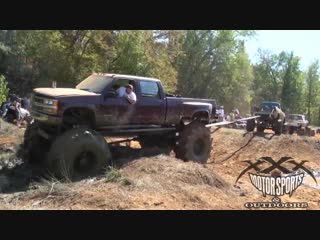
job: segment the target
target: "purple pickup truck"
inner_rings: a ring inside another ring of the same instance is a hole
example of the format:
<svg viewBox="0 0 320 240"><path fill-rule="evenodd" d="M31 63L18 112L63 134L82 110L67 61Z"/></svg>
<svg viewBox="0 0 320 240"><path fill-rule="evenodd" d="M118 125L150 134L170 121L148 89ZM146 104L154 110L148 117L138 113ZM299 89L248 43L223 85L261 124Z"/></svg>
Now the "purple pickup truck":
<svg viewBox="0 0 320 240"><path fill-rule="evenodd" d="M203 163L207 161L211 147L211 139L209 130L204 125L217 121L216 112L216 101L211 99L201 99L185 98L166 94L159 79L126 75L97 73L90 76L81 82L74 88L34 88L31 104L31 114L35 121L29 125L26 131L23 146L25 157L30 162L45 162L47 168L58 176L72 178L77 176L90 175L94 174L110 162L111 156L108 144L105 140L104 136L136 136L142 147L149 146L170 146L175 152L177 157L186 160L191 160ZM130 104L126 98L118 96L116 89L131 84L137 99L136 103Z"/></svg>

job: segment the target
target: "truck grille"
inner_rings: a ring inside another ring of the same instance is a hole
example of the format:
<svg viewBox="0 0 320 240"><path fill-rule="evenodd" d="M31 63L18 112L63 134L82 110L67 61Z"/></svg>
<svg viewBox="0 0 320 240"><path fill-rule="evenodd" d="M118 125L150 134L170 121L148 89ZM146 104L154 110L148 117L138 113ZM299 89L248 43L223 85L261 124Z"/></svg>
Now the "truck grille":
<svg viewBox="0 0 320 240"><path fill-rule="evenodd" d="M45 113L47 114L46 110L45 112L45 107L46 107L44 103L44 100L49 98L47 97L36 94L33 94L31 102L31 110L37 112ZM43 105L45 106L42 106Z"/></svg>
<svg viewBox="0 0 320 240"><path fill-rule="evenodd" d="M32 110L35 111L40 112L44 112L44 108L40 106L38 106L32 105Z"/></svg>
<svg viewBox="0 0 320 240"><path fill-rule="evenodd" d="M32 102L35 103L44 104L44 97L38 96L40 95L33 95Z"/></svg>

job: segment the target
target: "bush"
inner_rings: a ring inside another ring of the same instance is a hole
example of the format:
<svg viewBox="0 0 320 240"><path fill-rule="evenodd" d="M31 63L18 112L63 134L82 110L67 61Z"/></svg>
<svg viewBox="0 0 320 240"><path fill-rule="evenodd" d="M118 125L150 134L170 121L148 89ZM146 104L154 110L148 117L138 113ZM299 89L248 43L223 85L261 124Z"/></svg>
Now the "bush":
<svg viewBox="0 0 320 240"><path fill-rule="evenodd" d="M7 99L8 94L9 90L7 86L7 81L6 81L4 76L2 75L0 75L0 104Z"/></svg>

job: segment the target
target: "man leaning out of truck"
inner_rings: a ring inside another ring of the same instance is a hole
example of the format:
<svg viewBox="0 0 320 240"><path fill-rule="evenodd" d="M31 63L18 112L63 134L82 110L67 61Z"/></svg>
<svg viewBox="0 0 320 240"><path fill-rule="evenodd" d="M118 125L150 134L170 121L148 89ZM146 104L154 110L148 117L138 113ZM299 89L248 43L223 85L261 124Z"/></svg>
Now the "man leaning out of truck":
<svg viewBox="0 0 320 240"><path fill-rule="evenodd" d="M127 84L125 87L126 89L124 97L127 99L130 104L135 104L137 99L136 100L136 95L133 91L133 86L131 84Z"/></svg>

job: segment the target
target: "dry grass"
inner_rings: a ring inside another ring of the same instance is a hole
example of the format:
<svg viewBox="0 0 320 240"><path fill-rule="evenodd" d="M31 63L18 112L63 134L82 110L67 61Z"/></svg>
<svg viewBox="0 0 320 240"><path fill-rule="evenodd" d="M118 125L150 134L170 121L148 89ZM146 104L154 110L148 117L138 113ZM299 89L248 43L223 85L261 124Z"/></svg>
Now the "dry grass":
<svg viewBox="0 0 320 240"><path fill-rule="evenodd" d="M4 121L0 118L0 145L5 144L12 144L17 145L21 143L23 139L23 136L25 129L21 128L19 128L15 125Z"/></svg>
<svg viewBox="0 0 320 240"><path fill-rule="evenodd" d="M269 156L276 160L284 156L288 155L298 160L308 160L307 166L314 170L319 170L320 144L317 137L302 137L295 135L272 136L271 134L259 135L250 133L246 134L244 130L221 129L213 133L213 148L208 165L202 165L191 162L184 162L173 157L161 154L151 157L146 157L139 153L136 158L132 158L130 150L126 151L120 159L121 164L116 164L106 171L105 175L72 183L60 183L54 179L30 185L28 190L16 196L9 194L0 196L0 209L7 209L244 209L244 203L250 201L266 201L271 199L265 197L252 186L247 176L242 177L235 187L235 181L239 174L247 165L241 161L248 160L253 161L262 156ZM309 209L320 209L320 191L304 184L295 192L291 198L285 196L282 201L305 201L309 203Z"/></svg>
<svg viewBox="0 0 320 240"><path fill-rule="evenodd" d="M20 197L17 205L12 206L13 208L30 209L40 209L44 208L55 209L67 209L71 208L76 209L172 209L200 209L204 207L209 209L210 205L202 197L200 192L205 191L210 191L214 194L221 192L225 192L231 194L236 194L227 183L213 172L201 165L194 163L185 163L170 157L161 155L154 158L141 158L130 163L122 169L118 169L112 168L108 170L105 177L100 179L85 180L73 183L61 183L55 180L49 181L44 181L37 185L38 188L27 191L24 195Z"/></svg>

